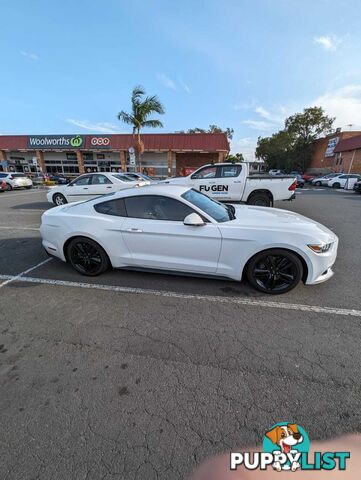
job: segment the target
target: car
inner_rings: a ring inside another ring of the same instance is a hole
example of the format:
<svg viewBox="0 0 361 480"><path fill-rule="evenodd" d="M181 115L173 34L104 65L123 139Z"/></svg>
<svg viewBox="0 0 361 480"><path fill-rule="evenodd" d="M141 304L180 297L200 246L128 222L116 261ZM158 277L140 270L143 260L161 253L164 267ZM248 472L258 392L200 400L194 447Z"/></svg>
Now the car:
<svg viewBox="0 0 361 480"><path fill-rule="evenodd" d="M122 189L149 184L147 181L132 180L126 174L118 173L103 172L101 173L91 173L79 176L67 185L50 187L47 193L47 198L48 202L58 205L80 201L88 200L105 194L117 191Z"/></svg>
<svg viewBox="0 0 361 480"><path fill-rule="evenodd" d="M8 190L12 190L18 188L23 188L30 189L33 187L33 183L31 179L23 173L19 172L0 172L0 181L5 181L6 183L6 189Z"/></svg>
<svg viewBox="0 0 361 480"><path fill-rule="evenodd" d="M0 193L5 191L7 190L7 186L5 180L1 180L3 181L0 181Z"/></svg>
<svg viewBox="0 0 361 480"><path fill-rule="evenodd" d="M344 188L348 179L351 178L361 179L361 176L358 174L339 174L338 176L331 178L328 182L328 186L333 188L336 189Z"/></svg>
<svg viewBox="0 0 361 480"><path fill-rule="evenodd" d="M38 173L40 174L38 174L32 178L34 184L43 184L49 181L61 185L67 184L71 181L62 175Z"/></svg>
<svg viewBox="0 0 361 480"><path fill-rule="evenodd" d="M356 192L361 194L361 180L358 180L354 185L353 190Z"/></svg>
<svg viewBox="0 0 361 480"><path fill-rule="evenodd" d="M177 177L163 180L162 183L174 185L185 185L190 188L194 188L217 200L228 202L245 202L251 205L264 206L273 206L274 201L283 200L291 200L295 198L296 181L295 176L267 176L256 174L250 176L250 164L247 162L239 162L237 163L227 162L211 164L203 165L187 177Z"/></svg>
<svg viewBox="0 0 361 480"><path fill-rule="evenodd" d="M315 175L309 174L301 174L302 179L306 182L312 182L312 181L315 177Z"/></svg>
<svg viewBox="0 0 361 480"><path fill-rule="evenodd" d="M296 181L297 183L296 188L303 188L305 184L305 181L300 174L296 174L295 177L296 175Z"/></svg>
<svg viewBox="0 0 361 480"><path fill-rule="evenodd" d="M41 216L41 228L42 244L47 253L67 262L80 274L94 276L103 273L109 268L135 269L221 277L240 281L244 275L257 290L268 294L280 294L291 290L302 280L308 285L318 284L327 280L333 275L332 266L337 258L338 237L325 226L296 213L279 209L241 205L223 204L190 187L161 184L123 190L86 202L60 206L48 210Z"/></svg>
<svg viewBox="0 0 361 480"><path fill-rule="evenodd" d="M328 181L335 177L339 176L339 173L330 173L325 175L316 177L311 181L312 185L319 186L326 186L328 185Z"/></svg>
<svg viewBox="0 0 361 480"><path fill-rule="evenodd" d="M269 170L268 174L272 176L283 175L285 175L285 171L280 169L273 169Z"/></svg>

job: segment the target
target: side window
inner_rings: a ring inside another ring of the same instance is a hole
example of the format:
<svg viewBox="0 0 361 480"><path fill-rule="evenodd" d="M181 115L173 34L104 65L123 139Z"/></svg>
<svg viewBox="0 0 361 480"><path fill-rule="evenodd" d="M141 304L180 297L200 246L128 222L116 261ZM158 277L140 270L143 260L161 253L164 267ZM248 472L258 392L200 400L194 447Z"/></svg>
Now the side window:
<svg viewBox="0 0 361 480"><path fill-rule="evenodd" d="M191 177L191 179L208 179L215 178L217 174L217 166L212 166L210 167L206 167L193 174Z"/></svg>
<svg viewBox="0 0 361 480"><path fill-rule="evenodd" d="M338 178L342 179L346 179L349 177L346 175L342 175Z"/></svg>
<svg viewBox="0 0 361 480"><path fill-rule="evenodd" d="M238 177L241 171L242 167L238 165L226 165L228 166L224 166L220 167L221 173L220 172L220 177L225 178Z"/></svg>
<svg viewBox="0 0 361 480"><path fill-rule="evenodd" d="M96 175L92 175L91 180L92 178L92 185L97 185L112 184L112 182L104 175L98 174Z"/></svg>
<svg viewBox="0 0 361 480"><path fill-rule="evenodd" d="M79 179L75 179L72 183L71 181L71 185L78 186L82 186L89 185L90 183L91 177L89 176L84 176L82 177L77 178Z"/></svg>
<svg viewBox="0 0 361 480"><path fill-rule="evenodd" d="M124 199L122 198L118 199L104 202L100 203L94 205L94 209L99 213L110 215L125 217L128 215L126 213Z"/></svg>
<svg viewBox="0 0 361 480"><path fill-rule="evenodd" d="M3 173L0 173L0 178L4 178L8 175L7 174Z"/></svg>
<svg viewBox="0 0 361 480"><path fill-rule="evenodd" d="M149 195L150 196L131 197L125 198L125 204L128 217L158 220L179 221L183 222L184 218L189 214L194 212L193 209L179 201L168 197Z"/></svg>

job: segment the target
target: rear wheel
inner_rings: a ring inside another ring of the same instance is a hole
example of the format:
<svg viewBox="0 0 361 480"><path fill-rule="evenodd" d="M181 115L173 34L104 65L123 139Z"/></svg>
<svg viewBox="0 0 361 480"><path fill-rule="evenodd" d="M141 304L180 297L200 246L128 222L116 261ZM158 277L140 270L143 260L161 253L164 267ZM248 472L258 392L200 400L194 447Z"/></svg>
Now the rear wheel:
<svg viewBox="0 0 361 480"><path fill-rule="evenodd" d="M6 189L7 191L11 191L13 189L11 185L8 183L6 183Z"/></svg>
<svg viewBox="0 0 361 480"><path fill-rule="evenodd" d="M337 183L333 183L332 188L337 189L341 188L341 187L340 183L336 182Z"/></svg>
<svg viewBox="0 0 361 480"><path fill-rule="evenodd" d="M278 294L285 293L295 288L301 279L303 274L303 268L302 263L296 255L286 250L280 249L272 249L256 254L248 263L246 269L246 274L248 279L252 286L262 292L270 294Z"/></svg>
<svg viewBox="0 0 361 480"><path fill-rule="evenodd" d="M316 186L320 186L323 184L319 181L318 181L313 184Z"/></svg>
<svg viewBox="0 0 361 480"><path fill-rule="evenodd" d="M264 192L256 192L250 196L247 202L250 205L260 206L271 207L273 202L268 194Z"/></svg>
<svg viewBox="0 0 361 480"><path fill-rule="evenodd" d="M26 186L25 188L29 190L30 188L31 190L32 186Z"/></svg>
<svg viewBox="0 0 361 480"><path fill-rule="evenodd" d="M69 262L75 270L84 275L91 276L96 276L106 271L109 267L110 263L107 255L102 247L94 241L85 237L77 237L71 240L67 248L67 257Z"/></svg>
<svg viewBox="0 0 361 480"><path fill-rule="evenodd" d="M58 206L63 205L67 203L68 203L65 197L60 193L56 193L55 195L54 193L53 200L54 204Z"/></svg>

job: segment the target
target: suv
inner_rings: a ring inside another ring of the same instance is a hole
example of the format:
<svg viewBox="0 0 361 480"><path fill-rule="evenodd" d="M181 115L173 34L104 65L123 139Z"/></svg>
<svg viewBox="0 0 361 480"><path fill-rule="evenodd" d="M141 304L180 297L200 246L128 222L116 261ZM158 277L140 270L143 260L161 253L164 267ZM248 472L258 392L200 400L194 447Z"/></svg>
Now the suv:
<svg viewBox="0 0 361 480"><path fill-rule="evenodd" d="M14 173L8 172L0 172L0 182L5 181L6 183L6 188L7 190L11 190L17 188L23 188L30 189L34 186L32 180L23 173L17 173L19 172Z"/></svg>

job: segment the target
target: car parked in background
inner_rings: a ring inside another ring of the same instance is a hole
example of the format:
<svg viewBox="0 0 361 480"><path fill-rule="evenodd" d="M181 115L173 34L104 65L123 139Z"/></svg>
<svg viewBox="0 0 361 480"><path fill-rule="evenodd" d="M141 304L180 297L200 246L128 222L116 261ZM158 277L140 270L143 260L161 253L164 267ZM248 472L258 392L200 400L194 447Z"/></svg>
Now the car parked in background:
<svg viewBox="0 0 361 480"><path fill-rule="evenodd" d="M305 184L305 181L300 174L296 174L295 177L296 175L296 181L297 183L296 188L303 188Z"/></svg>
<svg viewBox="0 0 361 480"><path fill-rule="evenodd" d="M19 188L23 188L30 189L33 187L33 182L28 176L23 173L19 172L0 172L0 181L6 181L6 190L11 190Z"/></svg>
<svg viewBox="0 0 361 480"><path fill-rule="evenodd" d="M302 177L305 182L310 182L315 178L315 174L301 174Z"/></svg>
<svg viewBox="0 0 361 480"><path fill-rule="evenodd" d="M361 194L361 180L358 180L355 184L353 188L354 191L360 194Z"/></svg>
<svg viewBox="0 0 361 480"><path fill-rule="evenodd" d="M319 186L326 186L328 185L328 181L340 175L339 173L331 173L321 176L317 176L311 181L312 185Z"/></svg>
<svg viewBox="0 0 361 480"><path fill-rule="evenodd" d="M32 178L34 184L43 184L49 181L61 185L67 184L71 181L70 180L62 175L50 174L46 174L40 173L38 174Z"/></svg>
<svg viewBox="0 0 361 480"><path fill-rule="evenodd" d="M101 274L109 268L136 268L200 275L219 276L241 281L243 276L247 277L252 286L262 292L270 294L278 294L290 291L302 280L309 285L321 283L333 276L332 266L336 260L338 239L334 233L324 226L297 213L275 208L223 204L188 186L159 184L124 190L91 201L57 207L46 211L42 216L40 229L43 245L47 252L70 264L76 271L84 275L93 276Z"/></svg>
<svg viewBox="0 0 361 480"><path fill-rule="evenodd" d="M344 188L348 179L350 178L354 178L361 179L361 176L358 174L339 174L338 176L331 178L328 182L328 186L333 188L336 189Z"/></svg>
<svg viewBox="0 0 361 480"><path fill-rule="evenodd" d="M150 182L154 182L155 180L147 175L142 173L134 172L127 172L123 174L125 175L133 180L137 180Z"/></svg>
<svg viewBox="0 0 361 480"><path fill-rule="evenodd" d="M121 173L101 172L103 173L91 173L79 176L67 185L50 187L47 196L48 201L57 205L62 205L68 203L88 200L103 195L127 188L146 185L150 183L149 181L145 181L133 180L126 175Z"/></svg>
<svg viewBox="0 0 361 480"><path fill-rule="evenodd" d="M284 175L287 173L283 170L279 169L272 169L267 173L271 176Z"/></svg>

